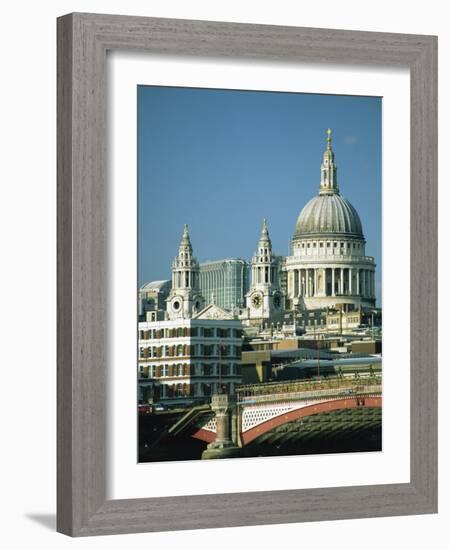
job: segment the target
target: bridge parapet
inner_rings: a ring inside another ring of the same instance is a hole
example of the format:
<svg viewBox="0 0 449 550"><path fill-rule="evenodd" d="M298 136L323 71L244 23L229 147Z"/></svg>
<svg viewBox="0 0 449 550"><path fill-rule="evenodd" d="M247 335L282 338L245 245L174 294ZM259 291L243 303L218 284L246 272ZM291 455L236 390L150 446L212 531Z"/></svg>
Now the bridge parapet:
<svg viewBox="0 0 449 550"><path fill-rule="evenodd" d="M240 406L255 404L283 402L298 401L323 400L327 398L332 399L351 396L353 397L367 395L382 395L382 385L361 385L349 389L343 388L296 392L259 395L248 397L244 397L236 403Z"/></svg>
<svg viewBox="0 0 449 550"><path fill-rule="evenodd" d="M274 399L288 399L288 396L293 396L295 400L302 396L306 399L313 397L321 397L341 395L346 395L376 392L381 391L382 379L380 375L376 375L363 378L359 376L329 378L317 380L299 380L240 386L236 391L238 404L244 404L250 402L263 402L270 401Z"/></svg>

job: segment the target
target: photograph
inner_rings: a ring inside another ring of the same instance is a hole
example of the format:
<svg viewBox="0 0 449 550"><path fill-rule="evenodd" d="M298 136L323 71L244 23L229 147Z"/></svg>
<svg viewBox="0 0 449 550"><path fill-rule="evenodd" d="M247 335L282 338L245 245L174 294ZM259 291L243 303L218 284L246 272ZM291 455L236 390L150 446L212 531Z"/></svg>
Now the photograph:
<svg viewBox="0 0 449 550"><path fill-rule="evenodd" d="M146 462L374 451L382 451L381 166L382 98L354 96L151 86L138 86L138 124L138 462Z"/></svg>

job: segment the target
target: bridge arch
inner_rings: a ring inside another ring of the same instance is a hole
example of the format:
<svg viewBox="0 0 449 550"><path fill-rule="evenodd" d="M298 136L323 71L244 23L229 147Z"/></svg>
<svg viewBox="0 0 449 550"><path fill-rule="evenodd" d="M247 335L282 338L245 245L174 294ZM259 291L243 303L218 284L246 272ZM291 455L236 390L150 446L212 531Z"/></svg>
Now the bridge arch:
<svg viewBox="0 0 449 550"><path fill-rule="evenodd" d="M382 404L382 396L354 396L317 403L301 408L292 410L277 416L259 424L241 434L241 438L242 446L247 445L257 438L284 424L287 424L296 420L321 413L326 413L339 410L361 408L361 407L372 408L381 408Z"/></svg>

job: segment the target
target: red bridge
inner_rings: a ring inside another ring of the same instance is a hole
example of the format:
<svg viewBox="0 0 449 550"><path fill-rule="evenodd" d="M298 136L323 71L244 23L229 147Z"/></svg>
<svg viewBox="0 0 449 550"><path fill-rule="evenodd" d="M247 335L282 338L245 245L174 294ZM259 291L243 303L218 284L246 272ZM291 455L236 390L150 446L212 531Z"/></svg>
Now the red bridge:
<svg viewBox="0 0 449 550"><path fill-rule="evenodd" d="M238 387L235 399L227 395L217 395L213 396L211 405L196 406L183 416L169 431L174 435L187 431L193 437L209 443L209 447L223 453L223 449L241 448L251 444L273 444L286 439L301 439L313 437L319 433L324 437L342 437L346 434L381 426L382 388L380 375L372 375L365 378L355 375L318 380L272 383ZM228 452L224 452L224 456L230 456Z"/></svg>

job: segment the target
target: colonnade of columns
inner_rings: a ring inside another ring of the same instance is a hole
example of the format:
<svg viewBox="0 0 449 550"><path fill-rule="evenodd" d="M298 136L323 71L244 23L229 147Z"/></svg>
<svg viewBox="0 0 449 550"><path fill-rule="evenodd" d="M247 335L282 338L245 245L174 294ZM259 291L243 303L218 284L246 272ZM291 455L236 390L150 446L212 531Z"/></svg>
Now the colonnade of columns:
<svg viewBox="0 0 449 550"><path fill-rule="evenodd" d="M172 288L191 288L193 289L198 287L199 277L198 272L195 270L186 269L188 270L173 270L172 281Z"/></svg>
<svg viewBox="0 0 449 550"><path fill-rule="evenodd" d="M288 293L291 298L302 296L303 297L319 297L345 295L354 296L361 296L367 298L375 298L375 278L373 269L340 267L321 267L319 268L312 268L290 269L288 279Z"/></svg>
<svg viewBox="0 0 449 550"><path fill-rule="evenodd" d="M274 269L272 265L256 265L252 267L252 282L254 286L254 284L273 283L273 269Z"/></svg>

